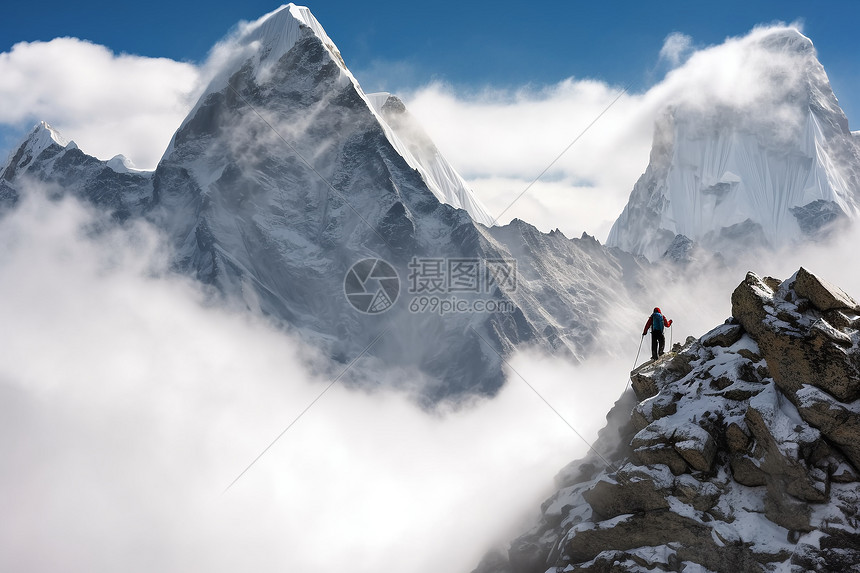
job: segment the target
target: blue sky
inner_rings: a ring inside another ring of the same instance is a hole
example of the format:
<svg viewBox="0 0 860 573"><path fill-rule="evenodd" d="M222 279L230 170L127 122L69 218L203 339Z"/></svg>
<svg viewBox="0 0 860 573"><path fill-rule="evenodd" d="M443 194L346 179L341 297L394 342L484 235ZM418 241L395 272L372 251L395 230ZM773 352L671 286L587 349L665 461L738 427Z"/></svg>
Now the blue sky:
<svg viewBox="0 0 860 573"><path fill-rule="evenodd" d="M860 2L799 0L755 2L731 0L714 3L681 1L643 2L507 1L450 3L389 1L360 2L320 0L306 3L341 49L349 66L357 73L388 68L390 85L367 85L367 89L405 89L433 78L466 87L550 84L571 76L598 78L614 84L633 84L633 91L643 91L666 71L654 66L664 38L673 31L690 35L696 45L718 44L728 36L742 35L758 24L803 20L805 33L812 38L855 130L860 114L860 64L860 36L855 29L860 17ZM147 3L89 2L72 3L48 0L36 4L14 3L6 7L0 23L0 51L6 52L14 43L72 36L107 46L114 51L193 62L203 61L210 47L241 19L252 20L278 6L275 2L152 1ZM379 83L374 73L364 82Z"/></svg>

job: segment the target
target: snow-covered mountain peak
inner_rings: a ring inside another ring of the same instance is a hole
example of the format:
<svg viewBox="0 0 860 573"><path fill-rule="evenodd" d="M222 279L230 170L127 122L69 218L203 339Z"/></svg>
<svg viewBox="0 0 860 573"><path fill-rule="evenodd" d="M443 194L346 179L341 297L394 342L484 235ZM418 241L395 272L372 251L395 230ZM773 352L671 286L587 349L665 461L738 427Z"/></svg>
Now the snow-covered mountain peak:
<svg viewBox="0 0 860 573"><path fill-rule="evenodd" d="M45 121L40 121L29 134L25 143L29 152L36 156L52 144L56 144L62 147L69 145L69 141Z"/></svg>
<svg viewBox="0 0 860 573"><path fill-rule="evenodd" d="M275 62L291 49L300 38L303 28L310 29L322 42L327 49L345 69L340 53L321 25L308 8L291 3L282 6L257 20L245 26L240 33L238 43L243 46L254 46L258 51L261 61Z"/></svg>
<svg viewBox="0 0 860 573"><path fill-rule="evenodd" d="M235 87L231 79L245 75L270 96L254 102L255 107L268 107L268 99L283 97L277 94L285 87L286 78L292 76L280 65L283 59L293 57L301 66L304 73L298 84L289 87L293 94L319 88L322 76L314 76L310 69L332 68L324 74L328 92L344 88L363 103L363 107L379 124L391 144L412 169L418 171L431 192L439 201L467 211L473 220L491 227L494 219L475 195L467 183L442 155L417 121L410 115L401 101L388 93L367 95L346 66L338 49L308 8L288 3L253 22L242 25L234 36L219 45L220 70L176 133L186 133L187 124L195 118L211 97L235 98ZM324 115L316 112L292 126L282 125L281 131L296 129L307 121L319 122ZM161 160L171 157L175 149L175 136ZM278 123L286 111L273 111L269 120Z"/></svg>
<svg viewBox="0 0 860 573"><path fill-rule="evenodd" d="M836 220L856 218L860 212L860 149L810 40L794 28L759 29L748 37L714 49L699 57L712 60L715 78L684 80L684 69L666 79L670 103L657 118L650 163L631 194L630 201L610 232L607 243L654 260L663 257L671 243L680 235L706 248L732 257L751 248L775 248L826 236Z"/></svg>
<svg viewBox="0 0 860 573"><path fill-rule="evenodd" d="M771 28L761 37L760 42L763 46L773 50L777 50L788 51L797 53L812 54L814 50L814 46L812 40L803 34L795 27L785 27L783 28Z"/></svg>
<svg viewBox="0 0 860 573"><path fill-rule="evenodd" d="M309 8L290 3L284 5L252 22L241 23L237 31L214 47L210 55L210 60L215 63L210 71L211 78L196 105L183 122L179 130L194 116L209 95L225 89L231 77L248 65L252 67L254 80L259 84L267 82L273 70L281 58L286 54L306 35L316 36L344 75L357 86L357 82L347 68L339 51ZM172 140L162 159L168 157L174 148Z"/></svg>
<svg viewBox="0 0 860 573"><path fill-rule="evenodd" d="M145 171L136 168L133 162L128 158L122 154L118 154L106 162L107 167L118 173L141 173Z"/></svg>
<svg viewBox="0 0 860 573"><path fill-rule="evenodd" d="M30 133L27 138L9 157L0 174L8 181L12 179L19 168L25 167L45 150L54 145L64 148L71 145L77 148L76 144L70 142L46 122L41 120Z"/></svg>

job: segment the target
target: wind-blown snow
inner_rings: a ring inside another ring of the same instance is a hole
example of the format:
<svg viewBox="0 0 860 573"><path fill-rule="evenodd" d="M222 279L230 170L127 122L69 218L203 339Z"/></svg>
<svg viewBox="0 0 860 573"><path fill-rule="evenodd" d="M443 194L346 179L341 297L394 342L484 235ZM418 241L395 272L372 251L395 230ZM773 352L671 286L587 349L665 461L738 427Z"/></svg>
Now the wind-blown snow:
<svg viewBox="0 0 860 573"><path fill-rule="evenodd" d="M493 217L474 193L466 181L444 157L420 125L408 111L399 99L386 92L367 94L368 102L379 117L389 140L410 166L418 170L428 187L441 202L466 210L474 220L487 226L493 226L495 222Z"/></svg>
<svg viewBox="0 0 860 573"><path fill-rule="evenodd" d="M441 154L417 122L407 113L397 112L392 121L392 114L384 112L383 108L390 97L388 93L367 95L347 67L338 49L308 8L290 3L282 6L257 20L240 28L237 37L221 45L223 63L220 72L216 73L202 97L183 123L179 130L194 116L209 94L223 90L228 84L229 77L248 62L253 66L255 82L266 83L276 64L302 37L307 29L319 39L340 69L341 74L350 81L384 130L387 139L412 168L419 172L430 190L439 201L467 211L474 220L491 227L494 220L463 178ZM162 159L170 156L175 146L172 140Z"/></svg>
<svg viewBox="0 0 860 573"><path fill-rule="evenodd" d="M750 41L749 49L774 55L772 68L760 62L764 81L775 82L756 96L758 101L741 103L715 100L704 105L684 100L667 108L656 124L650 165L634 188L627 206L612 228L607 243L654 260L662 256L676 235L683 235L714 250L789 245L816 234L820 228L839 216L857 217L858 210L856 181L851 181L858 168L858 150L810 40L797 31L781 29ZM781 72L785 76L781 85L777 80Z"/></svg>
<svg viewBox="0 0 860 573"><path fill-rule="evenodd" d="M56 144L65 147L69 145L69 141L53 128L46 121L41 121L32 131L24 144L27 153L34 158L51 145ZM4 169L9 167L13 160L11 155L4 166Z"/></svg>

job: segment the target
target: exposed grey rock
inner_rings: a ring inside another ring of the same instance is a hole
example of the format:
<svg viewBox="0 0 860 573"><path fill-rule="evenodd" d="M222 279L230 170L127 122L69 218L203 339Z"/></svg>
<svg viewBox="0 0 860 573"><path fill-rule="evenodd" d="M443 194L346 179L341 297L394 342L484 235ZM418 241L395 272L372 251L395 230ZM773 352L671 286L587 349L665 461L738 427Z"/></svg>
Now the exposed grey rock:
<svg viewBox="0 0 860 573"><path fill-rule="evenodd" d="M685 460L671 444L661 443L652 445L639 447L634 450L633 457L639 464L647 466L657 466L664 465L668 467L674 475L679 475L689 470L689 466Z"/></svg>
<svg viewBox="0 0 860 573"><path fill-rule="evenodd" d="M742 426L738 421L733 421L727 425L725 433L727 444L729 451L735 453L745 451L750 442L750 437L745 429L746 425Z"/></svg>
<svg viewBox="0 0 860 573"><path fill-rule="evenodd" d="M753 487L762 486L767 484L767 474L760 468L760 462L745 454L736 454L731 460L730 465L733 477L739 483L746 486Z"/></svg>
<svg viewBox="0 0 860 573"><path fill-rule="evenodd" d="M552 498L553 515L547 510L540 526L525 536L529 539L553 538L563 550L543 553L545 571L669 571L691 566L710 571L843 571L860 563L860 472L857 467L858 405L823 391L820 378L804 379L810 368L790 361L809 360L813 349L829 346L831 359L850 365L860 347L851 325L822 327L822 311L794 290L795 281L763 280L750 273L733 295L733 315L744 331L714 345L714 339L735 329L721 327L680 349L676 357L648 364L630 373L639 404L629 406L629 448L616 448L608 460L612 467L592 463L589 470ZM780 374L793 372L793 383L781 383L772 375L775 347L783 350Z"/></svg>
<svg viewBox="0 0 860 573"><path fill-rule="evenodd" d="M776 292L750 272L732 295L732 313L755 339L768 366L769 373L784 392L791 397L801 388L801 381L821 388L840 400L849 402L860 398L860 352L846 352L845 346L855 344L860 338L856 331L844 334L815 315L797 312L803 308L782 298L796 292L785 286L783 292ZM835 291L819 288L821 282L806 278L801 282L807 285L806 293L816 298L823 307L850 304L850 299L832 296Z"/></svg>
<svg viewBox="0 0 860 573"><path fill-rule="evenodd" d="M722 324L701 337L701 344L707 347L715 346L730 347L739 340L743 334L743 329L740 325L730 324Z"/></svg>
<svg viewBox="0 0 860 573"><path fill-rule="evenodd" d="M656 481L649 473L630 471L626 466L617 473L617 480L600 479L582 494L583 498L591 507L595 517L600 520L608 519L622 514L644 512L660 509L667 509L669 505L667 498L672 481L670 476L662 475Z"/></svg>
<svg viewBox="0 0 860 573"><path fill-rule="evenodd" d="M839 447L856 468L860 468L860 412L845 405L826 393L812 386L804 385L794 396L800 416L807 422L821 431L824 436L834 444Z"/></svg>
<svg viewBox="0 0 860 573"><path fill-rule="evenodd" d="M846 215L836 202L819 199L804 205L791 208L790 211L795 217L803 233L809 237L815 239L825 238L829 233L835 223L848 219Z"/></svg>
<svg viewBox="0 0 860 573"><path fill-rule="evenodd" d="M794 289L798 296L809 299L816 308L821 311L848 309L858 310L858 304L840 288L821 279L801 267L795 277Z"/></svg>

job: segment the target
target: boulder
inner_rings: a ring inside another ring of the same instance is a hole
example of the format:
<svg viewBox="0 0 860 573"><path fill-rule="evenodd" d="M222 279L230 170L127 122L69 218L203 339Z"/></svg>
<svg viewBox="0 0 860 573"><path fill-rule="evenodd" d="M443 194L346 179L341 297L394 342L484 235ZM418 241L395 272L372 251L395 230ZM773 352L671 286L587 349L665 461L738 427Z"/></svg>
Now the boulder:
<svg viewBox="0 0 860 573"><path fill-rule="evenodd" d="M667 554L667 565L673 570L690 569L683 562L698 564L711 571L719 573L756 572L765 570L757 556L742 541L716 542L717 537L711 528L694 519L665 510L657 510L648 513L623 516L604 522L574 526L566 548L566 554L573 563L585 563L612 552L612 559L605 559L599 568L594 569L587 566L583 568L572 566L564 571L633 571L668 570L662 566L654 567L644 563L633 563L629 566L615 567L626 552L643 547L674 547L679 554L676 560Z"/></svg>
<svg viewBox="0 0 860 573"><path fill-rule="evenodd" d="M683 502L691 506L698 511L707 511L713 508L719 499L721 492L720 488L709 482L705 481L700 481L688 474L684 474L675 479L674 484L673 495Z"/></svg>
<svg viewBox="0 0 860 573"><path fill-rule="evenodd" d="M662 464L667 466L674 475L679 475L688 471L688 466L686 462L672 446L668 444L657 444L650 446L643 446L635 449L633 452L634 459L640 464L649 466L653 466Z"/></svg>
<svg viewBox="0 0 860 573"><path fill-rule="evenodd" d="M707 431L697 426L686 426L679 429L673 437L677 440L674 444L674 448L693 470L706 472L712 469L713 464L717 449L715 441Z"/></svg>
<svg viewBox="0 0 860 573"><path fill-rule="evenodd" d="M737 324L730 324L726 323L713 329L701 337L700 341L703 346L710 347L718 346L721 347L729 347L739 341L743 335L743 328Z"/></svg>
<svg viewBox="0 0 860 573"><path fill-rule="evenodd" d="M852 335L838 330L822 319L803 318L800 308L792 303L776 298L773 290L753 273L748 273L744 281L735 290L732 296L732 314L755 340L768 366L769 373L784 392L794 394L804 382L821 388L842 401L849 402L860 398L860 351L855 341L859 338L855 330ZM823 287L815 289L809 285L818 285L822 282L811 275L799 271L797 276L805 277L803 280L820 304L827 306L841 299ZM830 293L830 298L825 297L824 292Z"/></svg>
<svg viewBox="0 0 860 573"><path fill-rule="evenodd" d="M849 461L853 464L856 469L860 469L860 412L853 410L817 388L808 385L804 385L794 396L794 402L801 417L808 423L819 430L826 438L839 447Z"/></svg>
<svg viewBox="0 0 860 573"><path fill-rule="evenodd" d="M779 409L780 398L772 391L760 395L751 401L746 413L746 422L763 454L760 468L768 477L768 489L778 500L788 494L805 501L820 502L827 500L828 485L826 475L822 484L819 475L812 472L805 459L815 448L815 442L820 439L820 433L806 425L793 425L790 418Z"/></svg>
<svg viewBox="0 0 860 573"><path fill-rule="evenodd" d="M760 468L760 462L745 454L739 454L732 457L730 464L733 478L739 483L746 486L753 487L764 486L767 482L767 474Z"/></svg>
<svg viewBox="0 0 860 573"><path fill-rule="evenodd" d="M741 425L736 422L730 422L725 429L725 435L729 451L735 453L745 451L750 441L750 437L745 429L741 427Z"/></svg>
<svg viewBox="0 0 860 573"><path fill-rule="evenodd" d="M811 514L811 509L809 505L798 500L787 494L782 486L774 486L769 481L764 502L765 516L772 522L793 531L800 531L807 532L813 529L810 522Z"/></svg>
<svg viewBox="0 0 860 573"><path fill-rule="evenodd" d="M604 520L624 514L645 512L669 507L668 498L668 488L658 483L649 477L641 478L626 479L622 482L606 479L599 480L589 489L582 493L583 497L591 506L596 519Z"/></svg>
<svg viewBox="0 0 860 573"><path fill-rule="evenodd" d="M666 510L659 510L641 514L621 516L594 524L575 525L565 551L573 562L583 562L592 559L605 550L628 550L644 546L652 546L675 542L690 546L697 545L702 539L711 540L710 528L695 520Z"/></svg>
<svg viewBox="0 0 860 573"><path fill-rule="evenodd" d="M759 335L765 330L764 322L768 315L765 305L772 301L774 291L758 277L755 273L749 272L742 283L736 288L731 297L732 307L732 316L739 322L743 329L757 340Z"/></svg>
<svg viewBox="0 0 860 573"><path fill-rule="evenodd" d="M647 363L638 369L631 372L631 379L632 387L637 397L640 401L657 395L658 392L657 383L653 376L654 370L652 364Z"/></svg>
<svg viewBox="0 0 860 573"><path fill-rule="evenodd" d="M795 275L794 291L800 296L809 300L818 310L823 311L846 309L856 310L860 309L855 301L840 288L818 277L801 267Z"/></svg>

